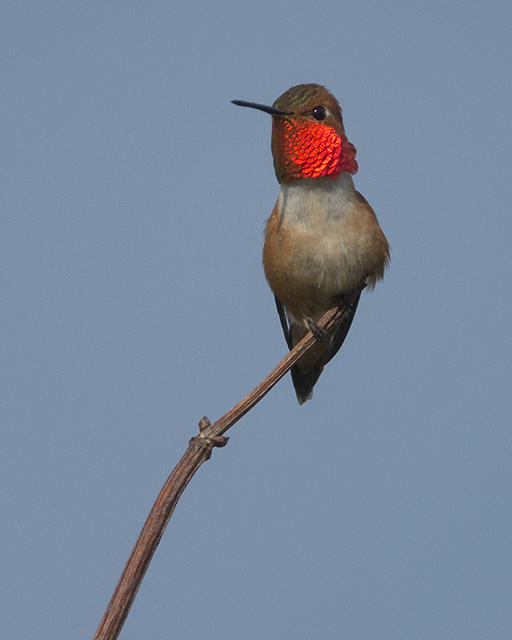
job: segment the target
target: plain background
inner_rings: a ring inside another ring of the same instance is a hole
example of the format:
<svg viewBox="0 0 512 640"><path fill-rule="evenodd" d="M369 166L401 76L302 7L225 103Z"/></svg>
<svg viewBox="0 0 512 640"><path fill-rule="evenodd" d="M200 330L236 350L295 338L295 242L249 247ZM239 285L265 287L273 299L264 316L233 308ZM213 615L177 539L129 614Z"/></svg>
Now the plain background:
<svg viewBox="0 0 512 640"><path fill-rule="evenodd" d="M270 103L290 86L303 82L323 83L341 100L348 137L358 148L357 187L373 205L392 246L392 267L374 293L365 293L346 345L322 376L312 401L299 408L288 377L230 433L230 443L203 466L185 493L156 554L123 631L121 638L251 638L507 639L512 636L510 367L511 101L511 11L509 2L263 2L3 2L1 13L1 256L2 376L0 388L1 585L0 616L3 638L91 638L152 502L204 414L215 420L249 391L287 351L261 265L262 229L278 194L270 153L270 117L229 104L233 98Z"/></svg>

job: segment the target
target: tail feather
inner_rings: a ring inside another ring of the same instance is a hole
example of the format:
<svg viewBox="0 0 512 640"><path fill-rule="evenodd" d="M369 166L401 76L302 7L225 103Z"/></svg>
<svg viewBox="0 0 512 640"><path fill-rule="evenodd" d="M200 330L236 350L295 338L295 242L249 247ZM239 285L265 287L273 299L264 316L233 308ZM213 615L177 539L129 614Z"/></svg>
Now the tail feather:
<svg viewBox="0 0 512 640"><path fill-rule="evenodd" d="M312 397L313 392L313 388L321 374L324 367L323 363L318 362L305 373L301 372L297 364L291 368L291 375L298 402L301 405Z"/></svg>

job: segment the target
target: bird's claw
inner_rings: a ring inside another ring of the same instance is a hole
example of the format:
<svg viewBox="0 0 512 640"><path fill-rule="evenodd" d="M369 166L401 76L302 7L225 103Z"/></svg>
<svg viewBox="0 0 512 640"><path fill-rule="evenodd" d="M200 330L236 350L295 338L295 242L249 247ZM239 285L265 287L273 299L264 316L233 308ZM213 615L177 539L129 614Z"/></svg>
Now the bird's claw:
<svg viewBox="0 0 512 640"><path fill-rule="evenodd" d="M309 317L307 317L306 322L309 329L312 333L315 338L318 342L322 341L325 336L326 336L328 332L322 328Z"/></svg>

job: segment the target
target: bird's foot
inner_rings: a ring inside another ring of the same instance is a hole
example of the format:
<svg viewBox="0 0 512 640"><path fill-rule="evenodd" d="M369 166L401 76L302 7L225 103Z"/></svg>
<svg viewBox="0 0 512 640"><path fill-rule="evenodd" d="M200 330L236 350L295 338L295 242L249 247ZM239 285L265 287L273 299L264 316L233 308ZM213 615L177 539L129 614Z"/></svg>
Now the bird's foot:
<svg viewBox="0 0 512 640"><path fill-rule="evenodd" d="M322 328L309 317L306 318L306 323L309 329L312 333L315 338L318 342L321 342L328 332Z"/></svg>

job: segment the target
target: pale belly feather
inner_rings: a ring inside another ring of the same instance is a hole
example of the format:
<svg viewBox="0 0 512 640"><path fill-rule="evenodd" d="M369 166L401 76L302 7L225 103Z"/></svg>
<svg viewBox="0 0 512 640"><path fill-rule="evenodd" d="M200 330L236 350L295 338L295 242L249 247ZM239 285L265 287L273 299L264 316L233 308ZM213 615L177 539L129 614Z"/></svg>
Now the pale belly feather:
<svg viewBox="0 0 512 640"><path fill-rule="evenodd" d="M317 320L333 303L337 296L353 292L366 283L373 285L382 274L388 257L387 243L371 208L362 197L355 192L351 178L347 176L343 179L323 184L301 184L294 188L284 187L273 213L268 222L264 252L265 273L272 289L278 298L285 306L292 319L304 321L305 316Z"/></svg>

